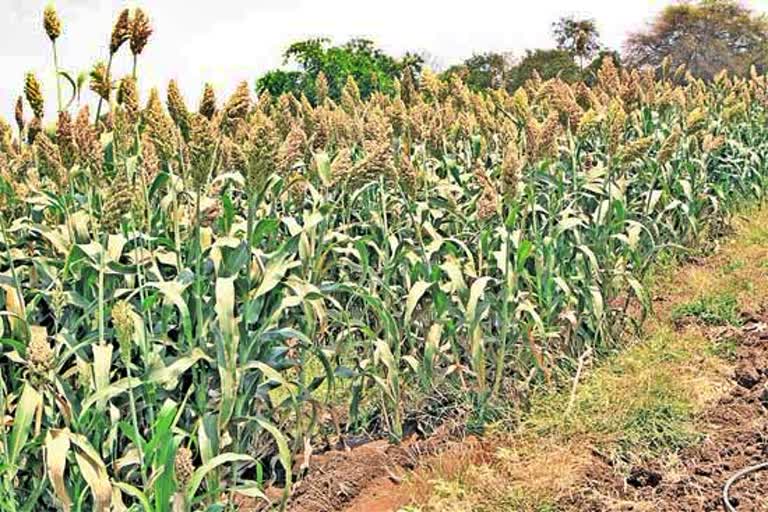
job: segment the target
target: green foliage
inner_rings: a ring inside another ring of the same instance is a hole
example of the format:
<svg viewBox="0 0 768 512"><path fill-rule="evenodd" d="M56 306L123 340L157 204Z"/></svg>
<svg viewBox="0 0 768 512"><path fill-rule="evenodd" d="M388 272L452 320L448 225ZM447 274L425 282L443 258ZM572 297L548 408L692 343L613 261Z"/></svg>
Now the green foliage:
<svg viewBox="0 0 768 512"><path fill-rule="evenodd" d="M524 57L515 64L508 55L492 52L474 55L459 65L453 66L443 73L444 80L453 75L458 75L473 91L480 91L492 89L505 89L511 93L520 87L536 73L545 80L559 77L566 82L571 83L580 79L582 72L578 65L574 62L573 55L569 51L557 49L539 49L528 51ZM599 69L600 63L596 60L594 65Z"/></svg>
<svg viewBox="0 0 768 512"><path fill-rule="evenodd" d="M650 262L666 248L692 245L745 202L761 199L768 181L766 104L744 101L762 92L763 77L686 87L648 77L641 82L606 65L591 91L566 85L579 71L567 51L533 52L521 65L520 84L538 67L545 83L532 82L518 95L475 93L459 80L442 81L425 72L420 89L404 80L400 96L366 94L393 89L399 65L362 40L338 48L311 40L288 50L305 74L276 77L273 83L314 87L308 75L328 72L329 95L342 100L317 106L285 96L273 103L254 103L246 85L220 106L209 88L203 113L191 113L180 97L169 98L170 116L155 92L140 116L136 102L114 101L110 83L103 84L110 122L94 128L87 109L75 121L61 115L55 130L41 132L39 123L20 123L21 133L0 122L0 289L0 406L0 499L5 510L72 508L107 512L118 495L133 509L203 509L235 494L260 497L269 484L289 494L297 461L331 434L342 438L362 431L399 441L410 423L420 428L434 420L415 413L414 399L437 402L435 415L460 412L479 431L503 409L521 408L528 386L569 381L579 357L588 349L599 354L612 350L632 323L630 301L650 307L644 279ZM653 396L622 416L613 413L621 396L594 386L576 403L576 411L609 411L614 422L639 428L676 420L679 410L659 410Z"/></svg>
<svg viewBox="0 0 768 512"><path fill-rule="evenodd" d="M258 79L257 86L258 91L267 91L274 96L278 96L289 91L295 94L299 94L303 91L304 85L305 75L298 71L273 70L267 73Z"/></svg>
<svg viewBox="0 0 768 512"><path fill-rule="evenodd" d="M444 72L445 77L455 74L459 75L464 81L470 89L477 91L504 88L510 79L510 74L513 72L514 66L509 56L498 53L488 52L489 53L476 54L463 62L462 64L453 66Z"/></svg>
<svg viewBox="0 0 768 512"><path fill-rule="evenodd" d="M733 295L727 294L715 294L701 297L691 302L679 305L672 310L672 319L677 321L688 318L692 318L702 322L706 325L719 326L727 326L725 325L738 326L742 323L739 305L737 300Z"/></svg>
<svg viewBox="0 0 768 512"><path fill-rule="evenodd" d="M581 76L581 69L574 61L572 55L567 51L555 49L539 49L527 51L526 55L515 68L510 71L506 89L511 92L522 86L528 80L532 78L535 72L544 80L559 78L568 83L576 82Z"/></svg>
<svg viewBox="0 0 768 512"><path fill-rule="evenodd" d="M650 381L640 400L630 409L622 420L618 442L619 449L628 453L642 454L644 456L652 456L675 451L690 445L701 439L701 435L691 426L694 410L692 404L685 396L684 390L675 383L676 375L663 375Z"/></svg>
<svg viewBox="0 0 768 512"><path fill-rule="evenodd" d="M284 54L285 63L294 63L299 67L299 71L274 70L267 73L257 80L257 92L268 90L274 97L286 93L292 93L298 97L303 94L314 104L317 95L316 82L318 75L322 72L328 81L329 97L338 102L342 89L350 76L356 81L362 98L367 99L375 90L388 94L394 93L395 81L401 78L404 67L409 66L417 73L423 63L417 55L408 54L399 60L383 52L372 41L365 39L353 39L343 45L333 46L328 39L311 39L292 44Z"/></svg>
<svg viewBox="0 0 768 512"><path fill-rule="evenodd" d="M572 398L565 392L538 398L525 424L541 435L563 436L566 440L573 436L586 435L618 463L625 463L636 458L652 457L676 451L698 441L700 436L693 423L696 406L691 397L689 378L700 379L700 375L685 375L691 359L700 357L700 351L712 345L704 338L680 336L673 331L664 328L647 340L612 358L580 384ZM702 385L701 380L696 380L696 385Z"/></svg>

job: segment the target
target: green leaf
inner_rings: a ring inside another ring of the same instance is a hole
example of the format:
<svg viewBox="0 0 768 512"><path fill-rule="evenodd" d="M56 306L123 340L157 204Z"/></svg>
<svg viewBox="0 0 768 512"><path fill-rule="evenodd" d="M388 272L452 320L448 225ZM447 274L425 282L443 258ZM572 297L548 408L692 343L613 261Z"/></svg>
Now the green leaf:
<svg viewBox="0 0 768 512"><path fill-rule="evenodd" d="M301 265L301 261L291 260L292 256L284 255L271 260L267 263L261 283L254 294L253 298L255 299L268 293L278 285L287 272L291 269Z"/></svg>
<svg viewBox="0 0 768 512"><path fill-rule="evenodd" d="M189 355L177 358L171 365L154 369L144 380L136 377L128 378L124 378L109 385L90 395L82 404L80 416L82 418L86 411L95 403L101 401L107 401L129 390L140 386L146 383L161 385L167 389L175 388L178 382L179 377L202 359L210 360L201 349L195 348Z"/></svg>
<svg viewBox="0 0 768 512"><path fill-rule="evenodd" d="M186 302L181 295L190 284L183 284L178 281L167 281L165 282L155 282L147 283L145 286L157 288L165 297L169 301L176 306L181 317L185 339L189 340L193 339L192 323L190 313Z"/></svg>
<svg viewBox="0 0 768 512"><path fill-rule="evenodd" d="M145 512L154 512L150 502L146 494L137 488L129 484L122 482L113 481L112 485L118 488L122 492L136 499L140 503L143 508Z"/></svg>
<svg viewBox="0 0 768 512"><path fill-rule="evenodd" d="M236 462L256 462L254 458L248 455L232 453L224 453L213 458L195 470L185 490L188 501L193 499L202 481L209 472L224 464Z"/></svg>
<svg viewBox="0 0 768 512"><path fill-rule="evenodd" d="M408 294L406 305L404 322L407 326L411 324L412 315L419 301L423 295L433 284L423 281L417 281L412 287Z"/></svg>
<svg viewBox="0 0 768 512"><path fill-rule="evenodd" d="M19 400L16 406L13 424L9 441L9 455L8 462L11 467L11 475L14 476L17 470L16 466L19 456L26 444L37 409L43 405L43 397L31 384L25 383Z"/></svg>
<svg viewBox="0 0 768 512"><path fill-rule="evenodd" d="M69 100L67 102L65 107L64 105L64 110L68 110L77 97L78 91L78 86L76 81L68 72L64 71L59 71L58 75L65 78L70 85L72 89L72 94Z"/></svg>
<svg viewBox="0 0 768 512"><path fill-rule="evenodd" d="M239 337L235 315L235 293L234 284L236 276L226 278L218 278L216 282L216 300L215 309L222 334L222 345L218 351L220 359L218 367L221 383L222 398L219 407L219 429L223 431L229 422L234 411L238 388L237 357L238 353Z"/></svg>
<svg viewBox="0 0 768 512"><path fill-rule="evenodd" d="M288 497L292 487L292 457L290 448L286 437L281 433L279 429L267 420L259 416L252 418L264 429L271 434L278 447L278 453L280 462L283 467L285 474L285 484L283 496L283 506L287 501Z"/></svg>

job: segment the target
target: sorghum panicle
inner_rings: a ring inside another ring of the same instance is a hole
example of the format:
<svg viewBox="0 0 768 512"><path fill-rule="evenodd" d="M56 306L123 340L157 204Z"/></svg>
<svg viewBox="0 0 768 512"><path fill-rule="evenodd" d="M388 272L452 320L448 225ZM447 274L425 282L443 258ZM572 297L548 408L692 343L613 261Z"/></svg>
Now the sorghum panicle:
<svg viewBox="0 0 768 512"><path fill-rule="evenodd" d="M119 15L117 21L116 21L111 34L110 43L110 54L114 55L119 49L131 36L131 27L130 12L128 9L124 9Z"/></svg>
<svg viewBox="0 0 768 512"><path fill-rule="evenodd" d="M208 120L212 120L217 111L216 104L216 99L214 90L211 84L206 83L200 103L198 111L201 115L205 116Z"/></svg>
<svg viewBox="0 0 768 512"><path fill-rule="evenodd" d="M193 455L190 449L181 445L177 450L174 459L174 473L177 484L181 489L185 488L191 479L195 469L193 459Z"/></svg>
<svg viewBox="0 0 768 512"><path fill-rule="evenodd" d="M26 74L24 88L25 96L32 109L32 110L36 117L42 118L44 113L44 101L40 84L35 75L31 72Z"/></svg>
<svg viewBox="0 0 768 512"><path fill-rule="evenodd" d="M119 347L121 359L125 365L129 364L131 357L131 350L135 328L133 318L132 309L128 301L120 300L112 307L112 319Z"/></svg>
<svg viewBox="0 0 768 512"><path fill-rule="evenodd" d="M20 132L23 131L25 124L24 116L23 99L20 95L17 99L15 106L15 121Z"/></svg>
<svg viewBox="0 0 768 512"><path fill-rule="evenodd" d="M90 73L90 79L89 86L92 91L105 101L109 101L112 86L111 85L111 80L107 66L104 62L97 62L93 67Z"/></svg>
<svg viewBox="0 0 768 512"><path fill-rule="evenodd" d="M190 130L188 146L190 161L191 178L196 190L201 190L206 184L214 163L217 142L217 135L213 125L206 117L200 114L192 114L190 117Z"/></svg>
<svg viewBox="0 0 768 512"><path fill-rule="evenodd" d="M37 375L42 376L52 369L54 365L54 353L47 339L47 334L45 330L40 330L34 329L32 333L30 341L27 347L27 360L30 370Z"/></svg>
<svg viewBox="0 0 768 512"><path fill-rule="evenodd" d="M177 83L174 79L169 82L167 93L167 107L171 117L184 136L187 137L189 132L189 113Z"/></svg>
<svg viewBox="0 0 768 512"><path fill-rule="evenodd" d="M149 38L153 32L149 19L142 9L136 8L134 11L133 17L130 28L130 47L133 54L138 55L142 53L147 43Z"/></svg>
<svg viewBox="0 0 768 512"><path fill-rule="evenodd" d="M138 119L140 106L136 81L133 77L127 76L120 81L117 93L117 100L118 104L122 105L126 113L134 123Z"/></svg>
<svg viewBox="0 0 768 512"><path fill-rule="evenodd" d="M43 22L44 30L52 42L55 42L61 34L62 30L62 25L55 8L52 4L50 4L44 8Z"/></svg>

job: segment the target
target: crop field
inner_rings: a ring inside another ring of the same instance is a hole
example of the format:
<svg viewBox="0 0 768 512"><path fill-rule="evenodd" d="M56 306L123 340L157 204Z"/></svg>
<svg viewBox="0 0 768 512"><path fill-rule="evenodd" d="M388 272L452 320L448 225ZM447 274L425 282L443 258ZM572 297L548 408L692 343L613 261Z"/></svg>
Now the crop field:
<svg viewBox="0 0 768 512"><path fill-rule="evenodd" d="M254 93L246 82L229 98L218 99L207 85L198 103L185 100L173 82L165 99L156 91L139 99L142 51L152 29L139 10L123 12L112 33L110 55L134 59L133 75L112 77L109 62L94 67L89 85L101 98L96 108L68 103L71 77L61 74L59 98L44 98L36 75L26 75L14 125L0 120L0 329L0 410L0 509L10 511L224 510L243 498L285 507L313 452L370 439L400 440L427 435L446 422L459 421L467 432L480 433L490 422L517 417L536 387L568 387L586 354L602 355L619 346L625 332L639 328L649 307L647 279L653 260L678 256L724 232L735 209L763 198L768 178L768 80L756 72L741 78L724 73L707 82L665 65L658 72L621 69L605 58L592 83L532 78L514 92L470 90L457 76L445 81L425 69L417 82L406 72L390 94L376 93L364 100L353 78L345 82L338 102L330 98L327 78L321 74L314 85L317 99ZM55 49L58 17L49 9L45 25ZM45 102L57 102L58 117L45 116Z"/></svg>

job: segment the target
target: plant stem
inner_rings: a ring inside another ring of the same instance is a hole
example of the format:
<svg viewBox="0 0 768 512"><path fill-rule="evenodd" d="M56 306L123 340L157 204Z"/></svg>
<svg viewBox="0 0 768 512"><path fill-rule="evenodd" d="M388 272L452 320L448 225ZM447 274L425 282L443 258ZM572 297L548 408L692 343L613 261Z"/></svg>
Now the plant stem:
<svg viewBox="0 0 768 512"><path fill-rule="evenodd" d="M59 72L58 56L57 47L55 42L56 41L52 42L54 62L55 74L57 91L58 111L60 113L63 109L60 79Z"/></svg>
<svg viewBox="0 0 768 512"><path fill-rule="evenodd" d="M105 303L104 296L105 268L105 256L107 239L106 235L100 247L100 258L98 282L98 313L99 343L104 346L105 343ZM101 240L101 236L97 234L97 240Z"/></svg>
<svg viewBox="0 0 768 512"><path fill-rule="evenodd" d="M136 438L137 438L137 447L139 458L139 462L143 487L145 490L147 487L147 474L143 449L141 442L143 441L139 428L138 418L133 388L129 387L129 398L132 420ZM124 362L126 369L126 373L129 380L131 379L130 360Z"/></svg>
<svg viewBox="0 0 768 512"><path fill-rule="evenodd" d="M510 228L506 223L506 218L502 217L505 227L505 235L504 239L505 249L504 253L505 255L502 291L502 301L503 299L501 314L500 341L497 354L496 371L494 379L494 384L491 393L491 398L497 395L501 387L504 364L506 353L507 340L509 329L509 295L510 291L509 286L509 282L511 239ZM503 208L502 211L508 214L508 208Z"/></svg>
<svg viewBox="0 0 768 512"><path fill-rule="evenodd" d="M196 196L196 210L195 235L197 247L196 261L195 280L196 308L196 336L198 344L202 343L203 335L203 309L202 286L202 281L201 277L202 271L202 253L203 251L201 241L201 191L199 187Z"/></svg>

